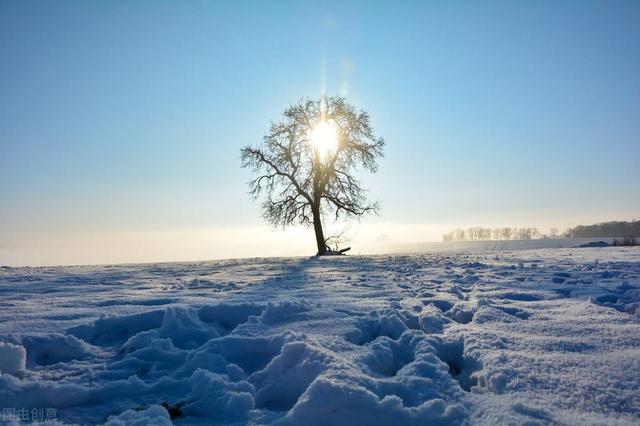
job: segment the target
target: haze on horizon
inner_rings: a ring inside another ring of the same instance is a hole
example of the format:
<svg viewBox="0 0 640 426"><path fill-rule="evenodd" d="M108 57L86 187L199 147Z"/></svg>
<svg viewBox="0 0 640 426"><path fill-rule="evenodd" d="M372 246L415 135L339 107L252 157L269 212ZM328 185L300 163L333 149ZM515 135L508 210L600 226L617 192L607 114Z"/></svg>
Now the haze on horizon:
<svg viewBox="0 0 640 426"><path fill-rule="evenodd" d="M375 131L388 142L377 174L362 177L372 196L382 202L382 214L350 225L355 253L371 252L390 244L440 240L442 233L466 226L536 226L542 231L604 221L638 219L640 210L640 3L632 1L605 3L596 1L451 3L326 2L314 5L301 2L45 2L8 0L0 5L0 265L37 265L165 261L257 256L313 255L313 232L294 229L273 232L260 217L260 205L247 197L248 172L240 168L239 150L242 145L259 143L270 122L278 119L286 107L303 98L324 94L345 96L349 102L370 112Z"/></svg>

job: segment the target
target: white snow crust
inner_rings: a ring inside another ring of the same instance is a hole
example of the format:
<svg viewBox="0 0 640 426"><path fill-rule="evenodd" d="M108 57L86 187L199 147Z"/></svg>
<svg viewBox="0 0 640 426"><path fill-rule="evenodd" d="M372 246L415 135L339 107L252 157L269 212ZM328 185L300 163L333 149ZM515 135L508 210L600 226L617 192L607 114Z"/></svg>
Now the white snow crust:
<svg viewBox="0 0 640 426"><path fill-rule="evenodd" d="M271 425L575 424L640 424L640 249L604 247L444 253L408 255L234 260L191 263L0 269L0 408L55 408L57 416L46 424L169 425ZM21 422L3 419L7 425Z"/></svg>

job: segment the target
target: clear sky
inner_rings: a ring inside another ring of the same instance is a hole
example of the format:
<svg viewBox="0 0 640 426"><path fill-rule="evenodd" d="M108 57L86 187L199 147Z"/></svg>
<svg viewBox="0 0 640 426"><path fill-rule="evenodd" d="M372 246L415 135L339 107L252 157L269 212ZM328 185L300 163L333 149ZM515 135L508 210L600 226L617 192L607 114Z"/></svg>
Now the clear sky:
<svg viewBox="0 0 640 426"><path fill-rule="evenodd" d="M537 226L542 230L615 219L630 220L640 216L640 1L367 2L61 1L1 0L0 5L0 264L43 264L200 259L237 256L306 254L314 252L313 232L272 233L260 218L260 205L247 198L248 171L240 168L239 148L257 142L287 106L306 96L339 94L370 112L376 132L387 140L386 156L377 175L365 178L373 197L382 201L383 213L351 228L359 250L382 235L394 242L438 240L442 233L458 226L485 225Z"/></svg>

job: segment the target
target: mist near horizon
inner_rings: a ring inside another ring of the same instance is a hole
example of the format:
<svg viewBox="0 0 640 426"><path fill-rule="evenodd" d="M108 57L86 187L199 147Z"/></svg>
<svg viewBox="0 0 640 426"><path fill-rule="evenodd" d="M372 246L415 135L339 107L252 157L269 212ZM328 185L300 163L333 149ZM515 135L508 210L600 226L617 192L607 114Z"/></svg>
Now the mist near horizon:
<svg viewBox="0 0 640 426"><path fill-rule="evenodd" d="M281 231L265 225L244 228L196 228L192 229L159 231L84 232L72 234L54 235L5 235L0 246L0 264L11 266L43 266L192 261L236 258L310 256L314 251L314 242L309 236L309 229L298 226ZM353 254L382 254L401 250L405 244L440 241L443 227L419 225L401 225L389 223L340 225L339 230L347 229L350 244L354 246Z"/></svg>

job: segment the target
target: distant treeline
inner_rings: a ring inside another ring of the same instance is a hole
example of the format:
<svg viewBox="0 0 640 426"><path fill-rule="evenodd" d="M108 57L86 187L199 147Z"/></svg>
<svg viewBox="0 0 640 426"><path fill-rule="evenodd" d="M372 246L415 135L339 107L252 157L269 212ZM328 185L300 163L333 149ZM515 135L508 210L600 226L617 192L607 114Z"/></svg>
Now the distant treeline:
<svg viewBox="0 0 640 426"><path fill-rule="evenodd" d="M563 235L569 238L615 238L636 237L640 237L640 220L630 221L632 222L620 221L604 222L586 226L577 226L574 228L567 230Z"/></svg>
<svg viewBox="0 0 640 426"><path fill-rule="evenodd" d="M443 235L443 241L471 241L494 240L527 240L541 238L558 238L558 229L552 228L548 234L541 234L537 228L514 228L510 227L496 228L487 228L478 226L465 229L460 228Z"/></svg>
<svg viewBox="0 0 640 426"><path fill-rule="evenodd" d="M515 228L511 227L493 228L487 228L479 226L464 229L460 228L443 235L443 241L472 241L495 240L526 240L544 238L617 238L640 237L640 221L633 221L629 222L619 221L614 221L585 226L577 226L568 230L561 234L557 228L551 228L547 234L543 234L536 228Z"/></svg>

